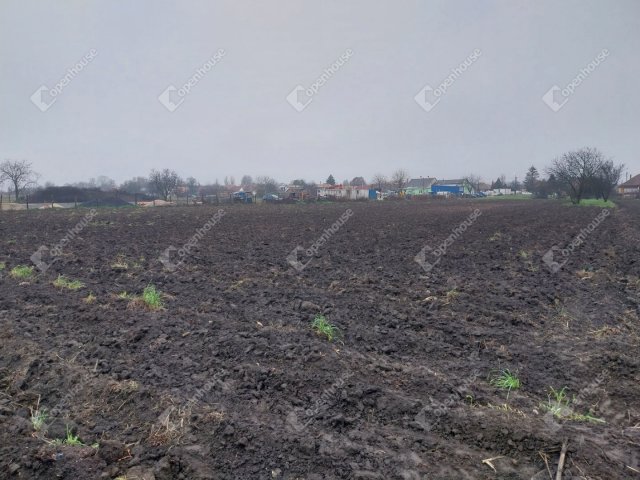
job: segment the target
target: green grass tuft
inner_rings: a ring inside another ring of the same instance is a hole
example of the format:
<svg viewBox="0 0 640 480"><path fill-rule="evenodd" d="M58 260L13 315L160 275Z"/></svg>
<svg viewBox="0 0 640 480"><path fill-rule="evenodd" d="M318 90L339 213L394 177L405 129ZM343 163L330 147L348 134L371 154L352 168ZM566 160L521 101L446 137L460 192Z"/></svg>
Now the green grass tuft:
<svg viewBox="0 0 640 480"><path fill-rule="evenodd" d="M91 291L83 300L84 302L88 304L94 304L97 298Z"/></svg>
<svg viewBox="0 0 640 480"><path fill-rule="evenodd" d="M521 382L517 375L513 373L508 370L503 370L500 374L494 375L490 380L490 384L500 389L508 391L507 398L508 398L510 391L520 388Z"/></svg>
<svg viewBox="0 0 640 480"><path fill-rule="evenodd" d="M80 441L79 436L73 435L71 431L67 427L67 435L65 439L65 444L67 445L76 446L80 446L85 445Z"/></svg>
<svg viewBox="0 0 640 480"><path fill-rule="evenodd" d="M599 423L603 424L607 421L594 416L590 413L584 414L575 413L571 407L571 401L567 394L567 388L565 387L559 390L550 387L547 404L541 406L545 409L552 413L555 418L579 421L584 421L594 423Z"/></svg>
<svg viewBox="0 0 640 480"><path fill-rule="evenodd" d="M79 440L79 436L73 434L67 425L66 432L66 437L63 439L55 439L50 442L54 445L79 446L85 446L85 444Z"/></svg>
<svg viewBox="0 0 640 480"><path fill-rule="evenodd" d="M317 315L312 323L312 327L317 334L324 336L330 341L333 341L339 334L339 329L335 326L329 323L323 315Z"/></svg>
<svg viewBox="0 0 640 480"><path fill-rule="evenodd" d="M15 267L11 270L10 274L13 278L22 279L27 279L32 277L33 273L34 267L24 266L25 265L20 265Z"/></svg>
<svg viewBox="0 0 640 480"><path fill-rule="evenodd" d="M146 306L153 310L155 310L163 308L162 294L157 290L155 286L150 285L145 288L143 292L142 299Z"/></svg>
<svg viewBox="0 0 640 480"><path fill-rule="evenodd" d="M71 280L63 275L59 275L57 279L52 283L55 287L63 289L66 288L70 290L77 290L86 286L81 282L77 280Z"/></svg>
<svg viewBox="0 0 640 480"><path fill-rule="evenodd" d="M548 401L545 407L545 409L551 412L554 416L559 417L564 417L569 410L570 412L569 404L569 400L566 393L566 386L559 390L557 390L550 386L550 390L548 396Z"/></svg>
<svg viewBox="0 0 640 480"><path fill-rule="evenodd" d="M31 416L30 420L35 431L40 431L44 425L48 417L48 415L45 409L41 409L37 406L36 409L31 409Z"/></svg>

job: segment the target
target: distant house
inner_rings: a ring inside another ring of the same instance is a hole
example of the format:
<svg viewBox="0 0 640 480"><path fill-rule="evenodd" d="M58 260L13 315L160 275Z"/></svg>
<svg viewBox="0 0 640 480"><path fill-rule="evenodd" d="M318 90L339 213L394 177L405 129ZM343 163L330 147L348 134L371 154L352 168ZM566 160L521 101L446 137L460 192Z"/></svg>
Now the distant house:
<svg viewBox="0 0 640 480"><path fill-rule="evenodd" d="M340 184L337 185L323 184L317 187L317 198L351 200L357 200L376 199L377 195L375 190L371 189L367 186L358 186L360 187L347 186Z"/></svg>
<svg viewBox="0 0 640 480"><path fill-rule="evenodd" d="M474 192L473 186L465 179L449 179L447 180L439 180L434 183L431 188L431 193L439 195L455 195L470 194Z"/></svg>
<svg viewBox="0 0 640 480"><path fill-rule="evenodd" d="M285 200L303 200L308 197L305 191L305 187L298 185L286 185L280 188L281 194L280 196Z"/></svg>
<svg viewBox="0 0 640 480"><path fill-rule="evenodd" d="M426 195L431 194L431 189L432 185L436 182L436 178L430 177L423 177L419 178L414 178L409 181L405 190L406 195Z"/></svg>
<svg viewBox="0 0 640 480"><path fill-rule="evenodd" d="M352 186L363 187L367 186L366 182L364 178L360 176L361 177L355 177L351 180L350 185Z"/></svg>
<svg viewBox="0 0 640 480"><path fill-rule="evenodd" d="M640 174L638 174L618 186L617 190L620 195L627 196L640 196Z"/></svg>

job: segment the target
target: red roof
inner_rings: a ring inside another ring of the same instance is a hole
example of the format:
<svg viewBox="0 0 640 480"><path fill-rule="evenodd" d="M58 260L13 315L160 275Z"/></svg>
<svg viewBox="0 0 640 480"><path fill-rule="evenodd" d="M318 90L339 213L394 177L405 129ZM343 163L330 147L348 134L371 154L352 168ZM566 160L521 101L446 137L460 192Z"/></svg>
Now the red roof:
<svg viewBox="0 0 640 480"><path fill-rule="evenodd" d="M640 174L638 174L631 178L627 181L619 186L620 187L640 187Z"/></svg>

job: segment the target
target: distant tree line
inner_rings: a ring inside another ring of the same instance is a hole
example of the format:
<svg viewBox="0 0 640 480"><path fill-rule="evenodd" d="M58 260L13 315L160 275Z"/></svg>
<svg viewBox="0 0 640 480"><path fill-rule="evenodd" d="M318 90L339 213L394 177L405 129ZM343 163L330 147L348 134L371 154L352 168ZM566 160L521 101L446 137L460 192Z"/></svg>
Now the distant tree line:
<svg viewBox="0 0 640 480"><path fill-rule="evenodd" d="M542 178L536 167L531 165L521 182L516 178L509 182L503 174L490 184L484 184L480 176L473 174L464 177L477 192L484 189L510 189L515 192L523 189L540 198L552 196L568 196L573 203L579 203L583 198L592 197L608 200L622 176L624 165L617 165L595 148L587 147L568 152L555 159L546 170L547 178ZM145 196L166 200L179 195L190 197L216 195L227 192L231 186L254 192L259 197L279 192L279 183L273 177L242 175L239 187L235 183L235 177L225 177L222 185L217 180L212 184L202 185L193 177L181 178L176 171L167 168L160 170L153 169L147 177L137 176L125 181L118 186L114 180L103 175L86 181L65 185L88 191L110 192L135 196ZM38 174L34 171L31 162L24 160L6 160L0 164L0 184L8 183L15 199L20 199L26 193L33 192L37 187ZM396 169L389 178L379 173L372 177L370 185L378 191L391 190L401 193L406 189L411 177L405 169ZM291 184L313 195L318 188L316 184L302 179L294 179ZM368 185L364 177L359 176L343 180L342 186L362 187ZM336 186L335 177L331 173L324 183ZM71 191L58 190L66 199L72 195ZM50 183L45 183L45 189L55 187Z"/></svg>

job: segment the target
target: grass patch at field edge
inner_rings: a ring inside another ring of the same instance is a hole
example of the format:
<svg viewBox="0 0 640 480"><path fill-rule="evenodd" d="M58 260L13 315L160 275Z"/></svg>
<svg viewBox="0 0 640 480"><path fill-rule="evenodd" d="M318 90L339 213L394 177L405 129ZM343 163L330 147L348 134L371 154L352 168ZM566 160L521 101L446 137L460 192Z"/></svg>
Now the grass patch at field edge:
<svg viewBox="0 0 640 480"><path fill-rule="evenodd" d="M610 200L605 202L604 200L600 199L582 199L579 204L574 204L569 201L564 202L565 205L572 207L590 207L611 208L617 208L616 204Z"/></svg>

